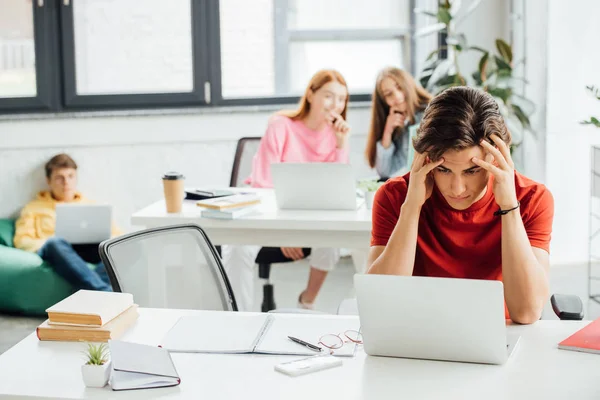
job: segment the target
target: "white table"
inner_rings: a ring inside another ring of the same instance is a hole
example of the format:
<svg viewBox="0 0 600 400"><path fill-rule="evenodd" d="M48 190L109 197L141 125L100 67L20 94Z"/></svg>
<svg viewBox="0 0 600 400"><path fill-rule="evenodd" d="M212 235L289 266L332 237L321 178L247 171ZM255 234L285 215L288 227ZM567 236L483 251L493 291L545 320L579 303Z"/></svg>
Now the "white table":
<svg viewBox="0 0 600 400"><path fill-rule="evenodd" d="M333 399L493 399L600 399L600 356L556 349L558 342L582 327L590 321L540 321L530 326L509 326L510 332L517 332L522 336L519 346L506 364L501 366L375 357L366 356L360 349L352 360L344 358L342 367L294 378L275 372L272 367L280 362L297 358L288 356L246 355L172 354L182 381L180 386L169 388L116 392L107 387L100 389L85 388L80 373L83 343L39 342L33 333L0 357L0 399L145 399L149 398L172 399ZM181 315L190 314L202 315L203 311L189 311L158 309L140 309L140 318L122 339L147 344L156 345Z"/></svg>
<svg viewBox="0 0 600 400"><path fill-rule="evenodd" d="M368 249L370 244L371 226L371 211L363 204L359 209L350 211L337 211L281 210L277 209L273 189L251 189L261 194L263 200L259 206L260 213L255 215L233 220L224 220L201 218L202 208L195 205L195 201L185 200L181 213L167 214L163 199L133 214L131 221L132 225L147 227L156 227L191 222L197 223L206 231L213 244L259 245L263 246L326 247L357 249Z"/></svg>

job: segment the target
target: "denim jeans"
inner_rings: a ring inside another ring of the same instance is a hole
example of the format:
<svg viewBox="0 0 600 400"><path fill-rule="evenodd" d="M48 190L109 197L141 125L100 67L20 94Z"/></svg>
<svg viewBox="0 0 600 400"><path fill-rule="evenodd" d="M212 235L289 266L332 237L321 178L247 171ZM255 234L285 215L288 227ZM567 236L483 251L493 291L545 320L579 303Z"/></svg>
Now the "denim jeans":
<svg viewBox="0 0 600 400"><path fill-rule="evenodd" d="M46 241L42 248L38 251L38 255L44 260L49 262L58 274L71 284L76 289L82 289L108 291L112 291L108 275L104 266L101 262L97 264L95 271L90 269L86 263L66 240L60 238L52 237Z"/></svg>

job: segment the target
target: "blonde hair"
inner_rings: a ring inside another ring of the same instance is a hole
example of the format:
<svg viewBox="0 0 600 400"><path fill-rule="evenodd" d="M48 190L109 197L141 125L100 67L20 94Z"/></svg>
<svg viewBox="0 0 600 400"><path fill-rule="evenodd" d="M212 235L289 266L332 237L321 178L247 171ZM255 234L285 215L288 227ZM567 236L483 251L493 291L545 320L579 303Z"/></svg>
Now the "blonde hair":
<svg viewBox="0 0 600 400"><path fill-rule="evenodd" d="M330 69L326 70L321 70L314 74L307 87L304 94L300 100L298 108L295 110L283 110L277 113L277 115L282 115L288 117L293 120L302 120L309 114L310 108L310 104L308 100L308 95L317 91L326 84L330 82L335 81L341 84L348 90L346 82L342 75L338 71ZM349 95L348 95L345 102L344 109L341 114L342 117L345 121L346 117L347 107L349 99Z"/></svg>
<svg viewBox="0 0 600 400"><path fill-rule="evenodd" d="M377 78L372 100L371 122L367 142L365 154L368 162L371 168L375 167L376 159L376 144L382 137L388 115L389 115L390 107L386 102L381 89L381 83L386 78L392 79L399 87L405 96L407 107L407 117L411 124L415 124L415 116L418 111L424 110L433 96L416 83L413 77L407 72L401 69L394 67L387 67L380 72ZM403 129L399 126L394 133L394 137Z"/></svg>

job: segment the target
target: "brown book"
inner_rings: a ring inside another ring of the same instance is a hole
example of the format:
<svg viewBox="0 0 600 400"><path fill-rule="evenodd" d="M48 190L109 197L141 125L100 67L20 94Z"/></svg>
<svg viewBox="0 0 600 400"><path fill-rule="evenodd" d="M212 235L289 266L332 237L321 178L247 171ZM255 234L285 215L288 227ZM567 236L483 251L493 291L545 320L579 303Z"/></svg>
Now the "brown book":
<svg viewBox="0 0 600 400"><path fill-rule="evenodd" d="M197 206L206 208L214 210L223 210L244 207L257 204L261 201L259 196L255 194L249 193L251 194L238 194L230 196L201 200L195 203Z"/></svg>
<svg viewBox="0 0 600 400"><path fill-rule="evenodd" d="M47 309L48 316L50 324L58 324L88 326L102 326L133 305L133 296L128 293L121 293L84 290L80 290Z"/></svg>
<svg viewBox="0 0 600 400"><path fill-rule="evenodd" d="M49 320L44 321L41 325L37 327L36 332L39 340L44 341L77 341L100 342L108 342L109 339L117 339L130 327L134 324L138 317L138 305L134 304L111 321L100 327L87 327L68 325L53 325L49 324Z"/></svg>

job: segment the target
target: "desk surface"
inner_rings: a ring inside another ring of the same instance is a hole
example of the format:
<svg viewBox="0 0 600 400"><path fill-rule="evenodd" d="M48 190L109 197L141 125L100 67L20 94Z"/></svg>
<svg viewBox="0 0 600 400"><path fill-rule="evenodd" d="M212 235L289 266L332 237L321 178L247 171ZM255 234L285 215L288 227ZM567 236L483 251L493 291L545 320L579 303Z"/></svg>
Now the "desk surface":
<svg viewBox="0 0 600 400"><path fill-rule="evenodd" d="M33 333L0 357L0 398L71 399L144 399L149 398L172 399L296 399L325 398L350 400L391 398L420 399L564 399L568 398L587 399L600 399L600 356L556 349L557 343L589 322L540 321L530 326L509 326L510 332L518 332L522 337L519 347L505 365L499 366L376 357L366 356L360 349L353 359L344 358L342 367L294 378L273 371L274 364L299 357L259 355L172 354L173 359L183 381L179 387L135 391L113 392L108 386L102 389L84 388L79 367L83 362L81 351L85 345L81 343L39 342ZM181 315L190 314L202 315L202 311L151 309L140 309L140 318L132 329L124 336L124 340L156 345Z"/></svg>
<svg viewBox="0 0 600 400"><path fill-rule="evenodd" d="M270 189L250 189L262 195L259 213L232 220L201 218L202 208L196 206L195 201L184 200L182 212L169 214L165 209L164 200L160 200L133 214L131 218L132 225L148 227L153 227L190 222L199 223L215 244L253 244L267 246L282 246L368 248L370 239L371 225L371 210L366 208L364 204L356 210L347 211L315 210L279 210L276 205L274 191Z"/></svg>

